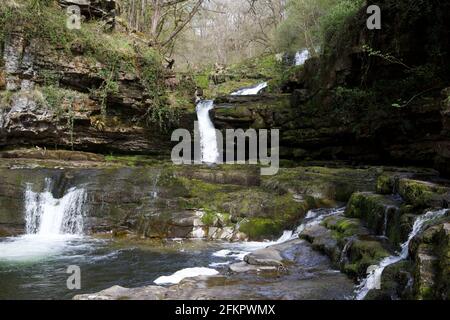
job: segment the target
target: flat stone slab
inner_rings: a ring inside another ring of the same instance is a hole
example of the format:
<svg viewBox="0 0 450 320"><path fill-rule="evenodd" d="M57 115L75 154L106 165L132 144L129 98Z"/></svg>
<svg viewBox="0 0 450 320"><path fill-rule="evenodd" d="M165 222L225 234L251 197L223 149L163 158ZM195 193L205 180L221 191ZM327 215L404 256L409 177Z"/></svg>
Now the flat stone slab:
<svg viewBox="0 0 450 320"><path fill-rule="evenodd" d="M251 265L245 262L239 262L241 263L237 263L230 265L229 270L235 273L249 273L268 272L273 272L278 270L278 268L274 266L263 266Z"/></svg>
<svg viewBox="0 0 450 320"><path fill-rule="evenodd" d="M164 299L168 289L158 286L150 286L131 289L126 288L119 286L114 286L112 287L97 293L90 294L76 295L72 300L160 300Z"/></svg>

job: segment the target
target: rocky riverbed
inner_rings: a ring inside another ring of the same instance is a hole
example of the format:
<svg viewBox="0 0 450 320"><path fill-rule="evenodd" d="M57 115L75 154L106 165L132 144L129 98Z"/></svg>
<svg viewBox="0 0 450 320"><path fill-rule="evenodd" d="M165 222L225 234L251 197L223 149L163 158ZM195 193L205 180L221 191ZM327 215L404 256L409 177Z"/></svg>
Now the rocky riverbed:
<svg viewBox="0 0 450 320"><path fill-rule="evenodd" d="M341 299L354 298L357 285L371 267L395 253L411 232L415 220L427 211L446 208L450 194L448 181L440 178L434 170L387 167L349 167L342 163L317 163L281 169L277 176L261 177L258 169L245 166L199 166L177 167L160 160L138 157L98 159L88 154L74 152L58 153L47 151L44 158L32 160L30 154L43 151L17 150L2 153L0 169L3 179L0 188L0 230L3 237L17 236L25 233L26 192L49 192L54 199L61 199L73 188L83 189L87 193L83 205L84 233L88 236L115 242L137 243L143 239L187 241L195 239L216 243L219 259L210 251L198 265L183 265L187 269L199 267L217 270L217 275L184 278L180 283L170 286L147 285L156 279L148 279L143 287L128 289L116 286L101 292L75 296L77 299L180 299L184 298L215 299L235 298L250 299ZM380 290L370 291L366 298L444 298L448 293L447 258L449 219L446 214L438 219L428 222L409 244L409 256L384 270Z"/></svg>

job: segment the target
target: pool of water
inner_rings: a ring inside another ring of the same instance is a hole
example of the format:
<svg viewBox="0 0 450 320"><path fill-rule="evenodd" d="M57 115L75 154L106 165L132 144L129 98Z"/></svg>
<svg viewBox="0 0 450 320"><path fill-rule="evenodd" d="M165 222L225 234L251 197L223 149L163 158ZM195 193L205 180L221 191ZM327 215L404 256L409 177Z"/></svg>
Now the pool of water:
<svg viewBox="0 0 450 320"><path fill-rule="evenodd" d="M225 248L232 249L229 245L221 243L210 243L201 241L179 242L168 242L164 244L141 244L119 243L107 240L101 240L85 237L64 237L44 238L32 236L22 236L24 237L0 239L0 299L70 299L77 294L96 292L117 285L128 287L134 287L152 285L154 280L161 276L170 275L177 271L185 268L200 267L207 267L212 263L218 263L214 269L221 269L221 263L226 263L233 257L216 257L214 253ZM80 266L81 272L81 290L68 290L66 283L69 276L66 272L70 265Z"/></svg>

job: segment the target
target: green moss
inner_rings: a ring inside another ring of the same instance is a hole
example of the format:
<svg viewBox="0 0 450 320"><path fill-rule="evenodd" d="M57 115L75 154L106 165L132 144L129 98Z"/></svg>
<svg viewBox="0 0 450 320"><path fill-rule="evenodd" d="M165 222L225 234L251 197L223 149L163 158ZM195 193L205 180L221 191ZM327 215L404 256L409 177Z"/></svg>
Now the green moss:
<svg viewBox="0 0 450 320"><path fill-rule="evenodd" d="M348 237L350 237L357 234L361 226L361 222L357 219L351 219L344 217L330 217L323 220L322 225L329 229L336 231L335 235L338 240Z"/></svg>
<svg viewBox="0 0 450 320"><path fill-rule="evenodd" d="M393 178L389 175L388 174L384 174L380 176L379 176L377 180L377 188L376 186L377 193L384 194L392 194L394 191L394 186L395 182Z"/></svg>
<svg viewBox="0 0 450 320"><path fill-rule="evenodd" d="M369 241L357 240L353 242L353 243L349 251L349 263L343 266L344 272L345 272L355 277L365 276L367 268L372 265L376 265L378 263L383 259L391 255L391 253L384 248L378 241Z"/></svg>
<svg viewBox="0 0 450 320"><path fill-rule="evenodd" d="M11 104L13 96L13 93L14 92L6 90L8 91L4 91L0 92L0 108L8 108Z"/></svg>
<svg viewBox="0 0 450 320"><path fill-rule="evenodd" d="M252 239L261 240L269 238L273 238L279 235L283 230L283 222L279 220L276 220L268 218L249 218L241 222L239 230L247 235Z"/></svg>
<svg viewBox="0 0 450 320"><path fill-rule="evenodd" d="M398 204L387 196L371 193L364 192L353 194L348 203L345 215L351 218L358 218L364 220L370 228L380 235L384 227L384 220L386 212L395 212ZM387 214L391 216L391 213Z"/></svg>
<svg viewBox="0 0 450 320"><path fill-rule="evenodd" d="M38 45L46 48L46 54L60 56L63 48L65 57L72 57L71 46L75 44L83 49L83 57L97 67L97 75L103 79L102 85L94 91L101 104L103 116L105 116L109 97L118 93L119 87L118 82L120 73L136 74L144 88L147 102L144 116L140 120L149 125L157 125L163 132L178 124L179 117L178 108L171 108L167 96L164 78L164 71L160 54L154 49L142 42L134 41L128 34L116 31L109 33L103 32L102 21L84 21L80 30L69 30L66 26L67 17L64 11L52 1L36 1L41 5L37 6L27 1L18 1L23 5L19 8L8 6L0 6L0 40L4 40L5 36L15 31L18 25L22 27L21 31L27 41L34 40ZM49 71L43 73L44 86L57 87L58 79L56 75Z"/></svg>
<svg viewBox="0 0 450 320"><path fill-rule="evenodd" d="M399 191L400 195L404 198L406 202L416 207L424 208L432 206L433 202L439 199L439 196L445 193L450 189L443 187L426 182L414 180L406 179L401 179L399 183Z"/></svg>

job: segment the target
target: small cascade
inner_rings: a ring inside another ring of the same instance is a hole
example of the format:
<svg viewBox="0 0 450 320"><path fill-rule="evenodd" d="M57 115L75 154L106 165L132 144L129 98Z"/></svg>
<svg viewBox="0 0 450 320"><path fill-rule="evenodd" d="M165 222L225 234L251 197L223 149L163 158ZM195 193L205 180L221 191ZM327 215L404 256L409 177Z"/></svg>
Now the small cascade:
<svg viewBox="0 0 450 320"><path fill-rule="evenodd" d="M322 209L310 210L305 217L303 223L299 226L297 228L293 235L294 238L298 238L299 235L308 227L309 227L320 224L325 218L336 215L343 214L345 210L345 206L344 208L324 209Z"/></svg>
<svg viewBox="0 0 450 320"><path fill-rule="evenodd" d="M299 66L305 64L306 60L308 60L310 57L310 53L308 49L297 51L294 58L294 64L295 66Z"/></svg>
<svg viewBox="0 0 450 320"><path fill-rule="evenodd" d="M297 230L288 230L284 231L280 238L274 241L258 242L247 242L239 244L233 244L231 249L223 249L213 254L214 257L225 258L232 258L235 260L243 260L245 256L253 251L269 247L275 245L286 243L286 242L298 239L300 234L308 227L319 224L326 218L335 215L343 214L346 208L334 208L332 209L320 209L310 210L305 217L302 224L295 229ZM232 262L228 261L226 262L220 262L219 265L227 265ZM216 261L213 265L218 265Z"/></svg>
<svg viewBox="0 0 450 320"><path fill-rule="evenodd" d="M31 184L27 185L24 196L25 200L25 210L26 234L20 237L10 238L0 243L0 261L4 260L9 261L35 261L45 257L58 254L64 251L73 240L79 239L83 232L83 222L84 204L86 200L86 191L83 189L72 188L60 199L55 199L51 191L51 181L47 178L44 192L33 192Z"/></svg>
<svg viewBox="0 0 450 320"><path fill-rule="evenodd" d="M348 256L347 258L348 252L352 246L356 237L352 237L348 239L341 252L340 259L340 264L341 266L345 264L348 260Z"/></svg>
<svg viewBox="0 0 450 320"><path fill-rule="evenodd" d="M246 88L241 89L232 93L231 94L231 95L236 96L256 95L258 94L264 89L268 86L268 82L264 82L252 87Z"/></svg>
<svg viewBox="0 0 450 320"><path fill-rule="evenodd" d="M385 210L383 220L383 228L382 235L383 237L387 237L387 234L388 224L390 212L393 212L393 210L397 209L396 207L392 206L387 206Z"/></svg>
<svg viewBox="0 0 450 320"><path fill-rule="evenodd" d="M407 241L401 245L401 251L394 255L384 259L376 266L369 267L370 271L365 279L361 281L356 290L356 300L363 300L369 291L373 289L379 289L380 287L382 274L385 268L400 261L408 258L409 252L409 244L415 237L423 231L423 228L428 222L446 215L449 210L446 209L435 211L431 211L417 218L414 223L412 230L410 233Z"/></svg>
<svg viewBox="0 0 450 320"><path fill-rule="evenodd" d="M61 199L55 199L50 191L50 183L47 179L46 184L47 186L45 191L41 193L37 193L32 191L31 185L27 185L25 193L25 208L26 230L27 234L34 234L42 236L69 235L81 235L83 232L83 205L86 198L86 191L82 189L71 188Z"/></svg>
<svg viewBox="0 0 450 320"><path fill-rule="evenodd" d="M158 171L155 178L153 182L151 194L152 200L156 200L158 197L158 184L160 179L161 173L161 171Z"/></svg>
<svg viewBox="0 0 450 320"><path fill-rule="evenodd" d="M202 162L212 164L217 162L219 155L218 146L215 127L211 120L209 115L209 111L213 109L214 105L214 100L202 100L198 102L196 109L198 120L200 139L201 152L202 158Z"/></svg>

